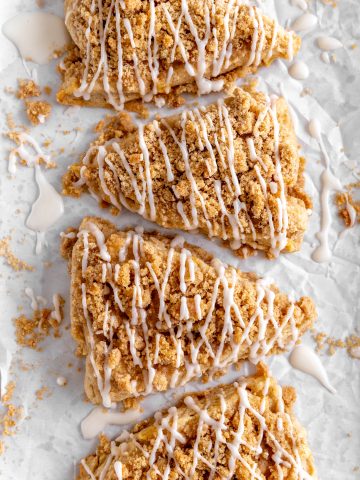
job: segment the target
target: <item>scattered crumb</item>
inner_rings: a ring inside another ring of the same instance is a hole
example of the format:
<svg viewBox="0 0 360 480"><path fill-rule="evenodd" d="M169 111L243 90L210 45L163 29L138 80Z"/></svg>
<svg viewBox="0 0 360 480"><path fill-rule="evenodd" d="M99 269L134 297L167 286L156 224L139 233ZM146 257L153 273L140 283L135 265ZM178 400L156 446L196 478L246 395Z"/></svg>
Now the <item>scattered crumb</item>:
<svg viewBox="0 0 360 480"><path fill-rule="evenodd" d="M12 381L8 383L6 387L6 391L4 395L3 395L1 399L3 403L10 403L13 397L14 391L16 386L15 382Z"/></svg>
<svg viewBox="0 0 360 480"><path fill-rule="evenodd" d="M11 249L10 244L10 237L6 237L0 240L0 257L3 257L8 265L15 271L27 270L28 271L34 271L35 269L34 267L19 259L15 256Z"/></svg>
<svg viewBox="0 0 360 480"><path fill-rule="evenodd" d="M5 86L4 88L4 92L8 94L14 94L15 92L14 88L11 86Z"/></svg>
<svg viewBox="0 0 360 480"><path fill-rule="evenodd" d="M52 88L49 86L45 86L43 89L44 93L47 95L51 95L52 91Z"/></svg>
<svg viewBox="0 0 360 480"><path fill-rule="evenodd" d="M51 145L52 145L52 140L50 139L46 139L43 141L43 145L46 149L47 148Z"/></svg>
<svg viewBox="0 0 360 480"><path fill-rule="evenodd" d="M305 88L301 91L300 96L303 97L308 95L312 95L312 89L311 89L307 87Z"/></svg>
<svg viewBox="0 0 360 480"><path fill-rule="evenodd" d="M33 97L39 97L40 95L40 89L38 85L32 80L27 80L21 79L19 81L18 80L19 86L16 94L19 99L25 99Z"/></svg>
<svg viewBox="0 0 360 480"><path fill-rule="evenodd" d="M12 113L8 113L6 116L6 120L7 126L9 129L9 130L13 130L16 129L16 124L14 120L13 115Z"/></svg>
<svg viewBox="0 0 360 480"><path fill-rule="evenodd" d="M51 393L48 387L44 386L43 386L35 392L35 393L37 400L43 400L46 394L47 397L51 395Z"/></svg>
<svg viewBox="0 0 360 480"><path fill-rule="evenodd" d="M314 329L312 331L312 336L316 344L316 351L325 353L331 356L335 354L337 349L346 349L349 356L353 358L360 359L360 336L353 334L349 335L343 340L328 336L325 332L319 332Z"/></svg>
<svg viewBox="0 0 360 480"><path fill-rule="evenodd" d="M26 112L28 117L30 121L33 125L37 125L44 122L49 116L51 112L52 107L48 102L44 101L26 101Z"/></svg>
<svg viewBox="0 0 360 480"><path fill-rule="evenodd" d="M356 182L345 186L346 191L337 193L335 199L336 204L338 209L338 213L347 228L352 227L356 222L360 222L360 200L355 200L353 197L354 191L358 191L360 187L360 182Z"/></svg>
<svg viewBox="0 0 360 480"><path fill-rule="evenodd" d="M31 319L22 314L14 320L16 340L19 346L31 348L40 352L39 344L48 336L52 333L55 338L60 337L59 327L63 318L63 312L64 300L59 294L54 302L54 310L47 308L34 310Z"/></svg>
<svg viewBox="0 0 360 480"><path fill-rule="evenodd" d="M9 436L13 436L16 432L16 426L19 420L23 419L23 408L15 405L11 403L16 385L12 380L7 385L5 389L5 393L1 399L2 406L0 416L0 437ZM4 454L5 448L5 444L2 439L0 442L0 455Z"/></svg>

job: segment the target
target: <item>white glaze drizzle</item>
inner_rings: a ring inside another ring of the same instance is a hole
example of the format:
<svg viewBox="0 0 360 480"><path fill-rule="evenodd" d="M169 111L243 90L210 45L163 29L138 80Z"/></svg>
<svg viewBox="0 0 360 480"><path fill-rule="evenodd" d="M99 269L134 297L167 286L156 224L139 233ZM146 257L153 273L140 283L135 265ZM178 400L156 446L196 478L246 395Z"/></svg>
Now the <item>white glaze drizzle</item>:
<svg viewBox="0 0 360 480"><path fill-rule="evenodd" d="M260 480L264 477L256 460L262 453L262 442L270 443L273 450L272 457L279 479L284 479L289 470L295 480L310 480L314 477L308 473L298 450L292 417L285 410L282 387L278 385L271 385L272 389L277 389L277 409L274 413L277 418L277 431L268 424L264 415L266 405L270 400L270 378L264 381L260 409L253 400L245 378L233 384L234 391L237 396L236 417L238 421L233 429L227 421L225 415L229 406L223 391L219 389L217 414L215 419L211 415L207 401L203 407L194 396L184 397L184 404L191 412L191 416L196 418L196 436L191 442L191 458L191 464L185 473L177 460L176 448L187 443L186 430L179 425L181 410L177 407L172 407L163 412L157 412L154 416L154 426L157 435L146 449L136 435L126 432L111 443L111 453L107 456L106 466L115 458L114 470L118 480L122 479L122 459L130 445L137 448L146 459L147 469L143 470L144 478L159 478L168 480L173 470L180 479L191 480L197 474L199 462L206 467L209 480L220 477L224 480L231 480L234 476L236 467L249 474L249 479ZM258 425L258 431L254 441L247 440L245 434L247 416L251 416L251 421ZM201 441L205 434L212 439L210 460L202 454ZM290 447L284 445L280 440L282 434L276 435L286 427ZM223 456L219 457L220 449L227 455L227 475L222 464ZM243 452L249 450L255 457L255 462L250 464ZM158 455L161 460L161 471L157 463ZM91 477L89 472L82 461L82 464Z"/></svg>
<svg viewBox="0 0 360 480"><path fill-rule="evenodd" d="M133 70L141 97L146 101L151 101L158 92L160 73L159 46L157 37L158 33L159 17L165 16L174 41L169 60L170 64L165 75L165 92L169 93L174 72L175 58L176 51L180 53L187 74L196 81L199 95L221 90L224 84L224 80L208 79L208 75L215 77L229 69L233 56L233 42L236 32L239 11L242 5L246 5L253 20L253 31L251 35L251 51L244 66L259 66L263 58L263 53L266 43L266 33L262 13L255 7L249 6L246 0L229 0L223 22L223 39L220 45L218 32L214 25L218 10L216 0L204 1L204 33L200 35L195 19L195 15L191 13L188 0L181 0L181 11L177 18L173 18L166 4L155 5L155 0L149 0L149 18L147 36L147 61L143 62L139 57L132 24L126 14L126 6L123 0L112 0L105 19L103 0L92 0L85 35L86 43L83 74L81 84L74 95L89 100L97 81L101 81L108 101L115 109L122 110L126 100L123 86L124 64L124 42L130 41ZM110 84L107 47L109 29L112 19L115 23L116 37L117 70L116 93ZM196 46L196 60L191 62L180 34L182 27L187 29ZM100 58L93 74L89 80L92 51L91 41L94 35L98 35L98 43L100 50ZM272 57L278 33L278 24L274 22L270 48L266 54L266 61ZM289 31L288 36L289 45L288 56L291 60L293 56L292 50L293 34ZM141 73L145 67L150 73L151 81L146 84ZM94 32L93 16L97 12L99 16L99 30ZM213 54L208 50L211 43L215 46ZM69 11L66 22L68 22L73 12Z"/></svg>
<svg viewBox="0 0 360 480"><path fill-rule="evenodd" d="M10 174L14 175L16 172L16 165L18 160L25 162L26 166L31 166L39 164L42 160L46 165L50 164L51 160L50 156L44 154L39 144L32 136L25 132L19 132L17 138L19 145L14 149L10 151L9 157L8 170Z"/></svg>
<svg viewBox="0 0 360 480"><path fill-rule="evenodd" d="M105 409L101 406L97 406L91 410L91 412L81 421L81 432L84 439L91 439L96 437L103 432L108 425L125 425L133 422L137 420L140 414L140 410L128 410L124 412L121 412L110 409Z"/></svg>
<svg viewBox="0 0 360 480"><path fill-rule="evenodd" d="M31 307L33 311L38 310L41 306L45 307L47 303L47 301L44 297L35 295L35 294L32 288L28 287L26 287L24 291L26 295L30 300L31 302Z"/></svg>
<svg viewBox="0 0 360 480"><path fill-rule="evenodd" d="M343 44L337 39L333 37L325 36L321 36L317 38L317 44L320 49L326 52L328 51L332 51L339 48L343 47Z"/></svg>
<svg viewBox="0 0 360 480"><path fill-rule="evenodd" d="M318 19L316 15L307 12L303 14L294 21L292 25L292 29L295 31L303 31L312 29L317 25L318 21Z"/></svg>
<svg viewBox="0 0 360 480"><path fill-rule="evenodd" d="M48 181L43 173L39 164L35 164L35 178L38 189L38 195L31 207L31 210L26 220L26 226L37 234L36 254L40 254L41 250L38 240L45 238L45 233L57 222L64 212L64 205L62 197Z"/></svg>
<svg viewBox="0 0 360 480"><path fill-rule="evenodd" d="M206 201L194 177L188 145L186 127L188 120L192 121L196 132L197 142L200 150L206 150L211 158L205 163L210 176L214 176L221 166L222 176L212 181L221 214L222 231L220 236L224 240L230 240L230 244L233 249L238 249L247 241L239 214L243 211L250 226L252 239L248 240L256 246L256 232L246 206L241 200L241 190L238 176L235 167L236 160L234 143L236 136L230 113L224 100L217 100L217 118L221 135L218 134L209 115L202 109L186 110L181 113L179 133L177 133L167 120L156 121L152 124L155 135L164 160L167 182L171 183L175 180L172 164L163 138L168 133L179 149L181 157L184 163L186 180L189 186L189 196L183 201L179 196L175 185L170 186L177 200L177 210L183 222L183 228L190 231L200 226L199 213L204 217L204 226L209 236L214 236L214 226L207 210ZM288 215L285 189L279 152L280 130L276 109L277 97L267 98L266 107L260 112L253 131L254 138L247 137L250 161L257 162L255 169L265 198L271 238L271 252L276 257L287 244ZM118 141L112 140L110 142L129 178L138 205L130 206L122 194L120 185L118 197L114 198L107 185L104 170L106 165L111 169L112 177L118 182L116 170L104 153L105 147L91 147L85 155L83 161L85 169L94 153L98 166L98 173L102 189L115 207L119 208L119 203L130 210L154 221L157 217L156 197L152 189L151 151L147 144L143 125L138 128L138 139L141 155L137 177ZM258 134L258 130L266 115L270 115L273 125L275 174L269 185L265 182L259 166L267 173L268 168L255 148L254 139ZM268 195L280 192L277 200L278 218L278 227L274 227L273 214L269 206ZM224 201L224 188L233 196L232 211L227 208ZM225 225L225 217L230 224L231 236ZM213 141L209 142L211 134ZM89 188L91 193L96 194Z"/></svg>
<svg viewBox="0 0 360 480"><path fill-rule="evenodd" d="M32 12L23 12L8 20L2 26L2 32L17 48L24 62L30 60L39 64L45 64L50 62L54 57L55 51L62 51L70 42L70 38L63 21L62 17L43 11L34 11Z"/></svg>
<svg viewBox="0 0 360 480"><path fill-rule="evenodd" d="M353 227L355 224L357 218L357 214L356 210L350 202L349 199L349 194L347 193L344 194L345 198L345 207L349 216L350 223L349 224L349 228Z"/></svg>
<svg viewBox="0 0 360 480"><path fill-rule="evenodd" d="M256 282L257 298L257 307L246 326L233 296L239 280L235 269L224 264L215 258L212 263L216 273L216 279L213 285L210 304L205 312L200 294L194 297L188 296L188 289L195 281L197 268L191 253L176 237L169 246L165 270L162 280L158 277L151 262L145 262L149 271L159 298L158 319L156 326L159 330L166 329L176 349L176 364L169 382L170 387L183 385L195 377L202 376L202 367L199 356L205 348L212 359L212 365L208 373L212 374L238 361L242 346L249 348L249 358L256 363L269 353L274 346L285 348L283 331L290 324L290 337L287 333L287 343L294 344L298 338L298 332L293 314L294 310L294 302L290 302L287 313L279 324L275 317L274 308L275 295L272 290L270 280L261 279ZM142 282L140 272L144 265L141 261L144 240L141 232L130 231L122 248L119 252L119 264L123 263L130 253L132 259L128 260L133 270L133 293L129 318L123 320L134 366L141 369L144 387L140 391L135 381L133 384L132 395L148 394L154 391L153 383L160 350L158 335L153 341L149 336L146 310L143 305ZM89 358L93 367L104 406L111 406L111 371L107 361L113 345L113 334L112 327L108 328L107 321L113 317L113 307L105 306L105 319L102 329L98 332L93 331L87 305L85 280L89 256L89 235L95 236L95 244L91 247L100 252L100 257L107 265L108 274L105 281L115 290L110 278L113 274L111 264L103 257L107 249L104 237L98 233L99 228L89 221L79 234L83 241L82 275L83 279L82 292L83 312L86 324ZM179 314L180 324L175 327L168 310L168 300L165 293L168 288L170 276L176 275L175 252L179 254L178 276L181 299ZM207 335L208 328L219 303L224 308L224 320L218 348L214 350ZM94 335L99 333L107 339L104 346L105 364L105 374L101 375L94 359L95 345ZM136 334L143 337L145 354L141 357L135 342ZM242 337L236 340L234 336L234 322L240 324L243 329ZM183 348L183 341L191 342L191 355L185 355ZM200 319L201 325L197 327L198 335L195 339L192 323ZM190 315L190 305L194 305L196 319ZM267 313L263 310L265 303ZM122 304L118 305L123 312ZM269 339L269 331L273 332ZM155 343L155 354L153 349Z"/></svg>
<svg viewBox="0 0 360 480"><path fill-rule="evenodd" d="M322 385L332 393L336 393L335 389L330 383L326 372L322 364L320 359L316 353L312 349L305 345L297 345L292 351L289 358L289 361L292 367L312 376L318 380Z"/></svg>
<svg viewBox="0 0 360 480"><path fill-rule="evenodd" d="M304 62L300 61L296 61L289 67L288 71L290 75L294 78L298 80L304 80L308 78L310 72L308 67Z"/></svg>
<svg viewBox="0 0 360 480"><path fill-rule="evenodd" d="M310 135L317 140L324 162L324 169L321 174L320 178L321 182L321 192L320 197L321 209L320 230L316 235L319 241L319 245L312 254L312 259L319 263L328 262L331 258L331 251L329 245L329 241L328 237L331 224L331 215L329 203L330 193L331 190L342 190L342 187L339 181L332 173L330 169L330 160L323 141L322 138L321 125L317 119L311 119L308 126Z"/></svg>

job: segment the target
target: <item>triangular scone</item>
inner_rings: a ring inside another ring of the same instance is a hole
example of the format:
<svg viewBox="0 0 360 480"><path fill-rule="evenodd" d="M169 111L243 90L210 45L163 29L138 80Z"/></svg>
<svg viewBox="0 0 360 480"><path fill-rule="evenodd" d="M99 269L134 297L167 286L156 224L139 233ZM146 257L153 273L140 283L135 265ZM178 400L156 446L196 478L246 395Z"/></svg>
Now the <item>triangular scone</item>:
<svg viewBox="0 0 360 480"><path fill-rule="evenodd" d="M317 478L312 454L307 443L306 433L293 414L293 406L296 399L296 391L290 386L281 387L261 364L256 375L239 379L236 383L221 386L199 393L188 394L176 405L135 426L130 433L124 432L112 442L102 436L96 452L81 461L78 480L126 480L154 478L207 480L211 479L226 480L308 480Z"/></svg>
<svg viewBox="0 0 360 480"><path fill-rule="evenodd" d="M87 356L85 386L86 394L92 402L110 406L112 402L167 389L184 384L197 377L217 374L238 361L248 359L257 362L266 355L282 352L292 346L313 323L316 316L314 304L310 298L304 297L297 301L291 300L277 289L271 281L258 278L254 273L244 273L213 258L202 249L186 244L177 237L172 240L159 234L130 231L117 231L115 226L105 220L89 217L82 220L77 237L71 234L72 239L64 238L63 248L75 241L67 255L70 259L71 281L71 313L72 333L79 346L79 353Z"/></svg>
<svg viewBox="0 0 360 480"><path fill-rule="evenodd" d="M304 160L298 155L298 145L286 103L283 98L271 97L252 90L248 92L237 88L231 97L204 108L185 110L181 115L154 121L144 127L134 128L127 133L117 131L116 121L110 122L100 138L86 153L81 164L72 166L64 178L64 193L73 194L87 187L94 196L120 209L121 205L165 227L200 231L210 237L220 238L240 255L248 255L254 250L264 250L268 256L276 256L282 251L292 252L299 249L307 226L308 213L311 203L304 191Z"/></svg>
<svg viewBox="0 0 360 480"><path fill-rule="evenodd" d="M268 65L276 58L292 59L300 47L300 39L292 32L287 32L274 21L264 16L258 8L249 5L242 0L153 0L65 0L66 24L75 45L61 66L63 84L57 98L61 103L97 106L111 106L119 110L123 108L125 102L140 98L146 101L170 92L175 87L182 86L182 91L196 91L200 94L221 90L225 84L223 74L233 72L233 76L242 76L255 71L260 65Z"/></svg>

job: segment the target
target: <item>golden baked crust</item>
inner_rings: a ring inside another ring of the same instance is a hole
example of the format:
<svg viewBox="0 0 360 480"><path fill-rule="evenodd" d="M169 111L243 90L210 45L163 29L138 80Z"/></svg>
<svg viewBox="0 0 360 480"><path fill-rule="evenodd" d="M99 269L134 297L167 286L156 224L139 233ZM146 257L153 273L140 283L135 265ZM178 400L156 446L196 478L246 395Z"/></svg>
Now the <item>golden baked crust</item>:
<svg viewBox="0 0 360 480"><path fill-rule="evenodd" d="M199 94L220 90L225 85L221 75L237 70L236 75L241 76L254 72L260 65L268 65L276 58L292 58L300 49L300 39L292 32L287 32L274 21L266 17L255 7L248 6L239 0L151 0L147 1L135 0L67 0L65 4L66 24L74 43L60 69L64 82L57 96L60 103L96 106L110 106L119 110L123 108L125 102L139 98L148 101L159 95L168 94L172 88L182 86L182 90L192 90L195 84Z"/></svg>
<svg viewBox="0 0 360 480"><path fill-rule="evenodd" d="M224 264L199 248L186 244L179 238L171 239L155 233L151 234L132 231L117 231L116 227L105 220L89 217L82 220L77 238L64 238L63 254L70 259L71 281L71 316L72 334L78 344L78 352L86 357L85 391L91 401L109 406L114 402L181 385L197 377L207 377L220 374L230 365L246 359L257 362L266 355L282 352L293 345L313 323L316 313L312 300L306 296L293 302L267 279L259 279L254 273L244 273Z"/></svg>
<svg viewBox="0 0 360 480"><path fill-rule="evenodd" d="M308 480L317 478L312 455L307 443L306 432L293 415L293 405L297 395L292 387L280 387L262 364L254 377L242 378L234 384L220 386L201 393L196 393L187 396L174 407L158 413L154 417L134 427L131 433L125 432L112 442L102 435L96 452L81 461L78 480L120 480L155 478L206 480L210 479L263 480Z"/></svg>
<svg viewBox="0 0 360 480"><path fill-rule="evenodd" d="M97 198L121 210L121 205L165 227L199 231L211 237L220 238L239 255L247 256L255 250L261 250L271 257L277 256L280 251L292 252L299 249L307 226L308 213L311 203L304 190L303 170L305 162L298 154L298 146L286 102L281 98L267 96L252 89L248 91L237 88L229 98L204 108L187 109L180 115L152 122L144 127L124 126L123 113L119 117L121 128L115 120L105 124L104 131L83 158L82 163L71 166L64 178L64 194L79 195L86 187Z"/></svg>

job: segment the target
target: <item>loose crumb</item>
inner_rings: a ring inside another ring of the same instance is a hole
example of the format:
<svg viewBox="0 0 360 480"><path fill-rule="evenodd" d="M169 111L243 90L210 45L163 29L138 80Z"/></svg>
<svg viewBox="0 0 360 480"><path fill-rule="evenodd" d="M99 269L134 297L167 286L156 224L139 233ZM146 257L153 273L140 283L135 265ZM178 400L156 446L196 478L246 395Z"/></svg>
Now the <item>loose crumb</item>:
<svg viewBox="0 0 360 480"><path fill-rule="evenodd" d="M21 79L18 81L19 85L19 86L16 94L19 99L25 99L35 97L39 97L41 92L39 86L32 80L27 80Z"/></svg>
<svg viewBox="0 0 360 480"><path fill-rule="evenodd" d="M35 393L37 400L43 400L45 396L50 396L51 393L48 387L44 386L43 386L35 392Z"/></svg>
<svg viewBox="0 0 360 480"><path fill-rule="evenodd" d="M0 240L0 257L3 257L8 265L15 271L27 270L28 271L34 271L35 269L34 267L26 263L25 261L18 259L12 251L10 245L10 237L6 237Z"/></svg>
<svg viewBox="0 0 360 480"><path fill-rule="evenodd" d="M15 382L11 381L7 385L5 389L5 393L1 399L2 407L0 415L0 437L9 436L13 436L16 432L16 428L17 424L23 417L23 408L12 403L11 404L14 393L15 387L16 387ZM5 442L2 440L0 440L0 455L4 454L5 448Z"/></svg>
<svg viewBox="0 0 360 480"><path fill-rule="evenodd" d="M47 95L51 95L52 91L52 88L49 86L45 86L43 89L44 93Z"/></svg>
<svg viewBox="0 0 360 480"><path fill-rule="evenodd" d="M6 118L7 128L8 126L9 130L12 130L16 129L16 124L14 120L13 115L12 113L7 113Z"/></svg>
<svg viewBox="0 0 360 480"><path fill-rule="evenodd" d="M48 336L52 333L55 338L60 338L60 325L63 318L63 308L65 301L59 294L56 301L57 305L54 305L54 310L47 308L34 310L31 318L27 317L23 314L14 319L16 340L20 346L30 348L39 351L41 350L39 344Z"/></svg>
<svg viewBox="0 0 360 480"><path fill-rule="evenodd" d="M354 226L354 224L360 222L360 200L355 200L353 197L354 192L358 192L360 186L360 182L356 182L345 186L345 192L340 192L336 194L335 201L338 209L338 213L347 228Z"/></svg>
<svg viewBox="0 0 360 480"><path fill-rule="evenodd" d="M52 107L48 102L44 101L26 101L26 112L28 117L30 121L33 125L37 125L44 122L49 116L51 112Z"/></svg>
<svg viewBox="0 0 360 480"><path fill-rule="evenodd" d="M360 359L360 336L353 334L348 335L344 340L329 336L324 332L320 332L314 329L312 331L312 336L316 344L316 351L325 353L331 356L335 354L338 349L346 349L349 356L353 358Z"/></svg>

